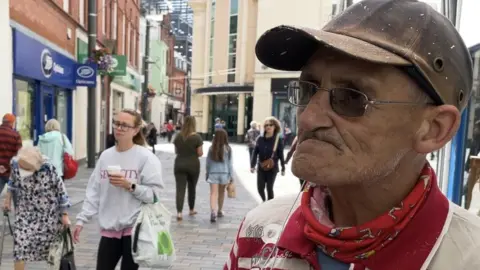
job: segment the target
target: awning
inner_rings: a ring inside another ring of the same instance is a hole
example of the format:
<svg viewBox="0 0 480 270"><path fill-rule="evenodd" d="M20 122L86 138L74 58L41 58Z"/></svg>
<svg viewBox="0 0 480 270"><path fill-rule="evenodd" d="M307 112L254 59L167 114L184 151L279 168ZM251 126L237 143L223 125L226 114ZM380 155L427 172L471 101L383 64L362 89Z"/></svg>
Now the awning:
<svg viewBox="0 0 480 270"><path fill-rule="evenodd" d="M213 85L206 87L193 90L194 94L209 95L227 94L242 93L253 93L253 84L229 84L225 85Z"/></svg>

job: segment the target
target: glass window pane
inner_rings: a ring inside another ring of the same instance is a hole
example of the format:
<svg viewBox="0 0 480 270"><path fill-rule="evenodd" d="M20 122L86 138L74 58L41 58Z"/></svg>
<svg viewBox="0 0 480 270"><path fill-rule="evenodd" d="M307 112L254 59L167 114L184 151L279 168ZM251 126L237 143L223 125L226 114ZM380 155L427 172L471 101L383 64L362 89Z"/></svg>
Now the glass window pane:
<svg viewBox="0 0 480 270"><path fill-rule="evenodd" d="M235 82L235 73L231 74L228 74L227 77L227 82L231 83L232 81L232 83Z"/></svg>
<svg viewBox="0 0 480 270"><path fill-rule="evenodd" d="M238 14L238 0L231 0L230 3L230 13L231 15Z"/></svg>
<svg viewBox="0 0 480 270"><path fill-rule="evenodd" d="M228 108L228 95L217 95L216 98L215 105L215 109L216 113L223 112L221 111L226 111Z"/></svg>
<svg viewBox="0 0 480 270"><path fill-rule="evenodd" d="M236 34L234 35L230 35L229 40L229 53L236 53L237 45L236 47L237 43L237 36Z"/></svg>
<svg viewBox="0 0 480 270"><path fill-rule="evenodd" d="M213 57L213 46L214 44L213 39L210 39L210 43L209 46L210 48L209 57Z"/></svg>
<svg viewBox="0 0 480 270"><path fill-rule="evenodd" d="M234 16L230 16L230 34L234 34L237 33L237 21L238 19L236 15Z"/></svg>
<svg viewBox="0 0 480 270"><path fill-rule="evenodd" d="M215 37L214 36L215 30L214 32L215 29L214 24L214 20L212 20L211 23L210 27L211 31L210 39L211 38Z"/></svg>
<svg viewBox="0 0 480 270"><path fill-rule="evenodd" d="M33 114L34 92L34 85L28 82L16 79L15 82L15 86L17 91L16 104L16 128L21 136L23 145L33 145Z"/></svg>
<svg viewBox="0 0 480 270"><path fill-rule="evenodd" d="M68 114L67 107L67 96L66 92L59 89L57 93L56 100L56 118L60 123L61 127L61 131L65 134L67 133L67 112Z"/></svg>
<svg viewBox="0 0 480 270"><path fill-rule="evenodd" d="M231 54L230 56L229 54L228 69L235 69L236 67L236 54Z"/></svg>

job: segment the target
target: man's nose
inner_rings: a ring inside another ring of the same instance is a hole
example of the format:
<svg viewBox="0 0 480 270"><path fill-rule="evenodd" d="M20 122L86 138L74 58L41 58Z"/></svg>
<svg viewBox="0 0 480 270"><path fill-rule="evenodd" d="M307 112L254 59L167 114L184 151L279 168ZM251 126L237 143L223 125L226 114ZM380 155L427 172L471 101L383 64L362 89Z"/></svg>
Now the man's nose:
<svg viewBox="0 0 480 270"><path fill-rule="evenodd" d="M307 106L298 110L297 116L298 115L299 128L303 130L314 130L318 128L329 128L334 124L328 114L332 110L329 101L329 92L327 91L319 90L310 100Z"/></svg>

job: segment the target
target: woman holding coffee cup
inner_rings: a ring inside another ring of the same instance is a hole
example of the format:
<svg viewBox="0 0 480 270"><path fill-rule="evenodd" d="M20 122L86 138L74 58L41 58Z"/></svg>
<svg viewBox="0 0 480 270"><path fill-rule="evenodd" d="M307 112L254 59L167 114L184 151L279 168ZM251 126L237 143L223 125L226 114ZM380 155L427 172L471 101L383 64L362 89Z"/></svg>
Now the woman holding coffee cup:
<svg viewBox="0 0 480 270"><path fill-rule="evenodd" d="M137 270L138 266L133 260L131 252L131 232L143 204L154 203L159 197L160 191L164 186L161 173L162 169L159 159L145 147L145 139L141 131L142 120L140 114L133 110L123 109L115 118L113 124L115 138L117 142L116 146L108 149L102 153L90 178L87 188L82 210L77 216L76 227L74 233L74 241L78 242L84 223L88 222L92 216L98 214L98 219L101 230L101 236L97 258L97 270L114 270L121 258L121 270Z"/></svg>

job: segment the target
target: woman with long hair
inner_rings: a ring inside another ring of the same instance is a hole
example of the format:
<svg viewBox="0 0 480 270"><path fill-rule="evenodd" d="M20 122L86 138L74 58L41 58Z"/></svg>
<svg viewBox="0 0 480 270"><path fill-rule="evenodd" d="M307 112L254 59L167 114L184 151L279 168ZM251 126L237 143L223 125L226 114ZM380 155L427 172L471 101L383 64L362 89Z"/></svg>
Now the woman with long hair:
<svg viewBox="0 0 480 270"><path fill-rule="evenodd" d="M206 170L207 172L206 179L210 186L211 222L216 222L217 216L220 218L224 216L224 214L222 210L225 196L225 190L228 183L233 181L232 150L228 143L228 137L227 132L223 129L216 129L212 145L209 149L207 156Z"/></svg>
<svg viewBox="0 0 480 270"><path fill-rule="evenodd" d="M279 171L278 164L279 159L282 167L281 171L282 177L285 173L284 148L282 140L280 139L281 131L281 127L279 121L274 117L267 117L263 123L264 131L263 135L258 138L256 144L251 161L251 172L254 173L258 161L257 176L257 186L258 192L263 201L266 202L265 191L265 187L267 190L268 201L274 198L274 194L273 189L276 177Z"/></svg>
<svg viewBox="0 0 480 270"><path fill-rule="evenodd" d="M188 186L188 195L189 215L192 216L196 214L195 208L196 188L200 172L200 163L199 159L203 154L203 141L200 135L196 133L196 124L194 116L186 116L180 133L175 138L173 142L175 149L176 156L174 164L174 172L176 184L176 197L177 219L180 222L183 218L182 214L186 190Z"/></svg>
<svg viewBox="0 0 480 270"><path fill-rule="evenodd" d="M160 191L164 186L162 178L162 166L158 158L145 147L145 138L141 131L142 121L140 114L133 110L125 109L116 115L113 125L115 138L117 142L115 147L107 149L102 153L90 178L86 191L86 195L81 212L77 216L77 220L73 239L77 243L84 224L88 222L92 216L98 214L98 221L101 231L101 237L97 257L97 270L114 270L121 258L121 270L135 270L139 267L133 260L131 249L131 232L143 204L153 204L159 197Z"/></svg>

